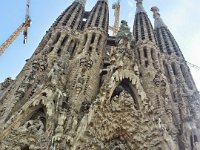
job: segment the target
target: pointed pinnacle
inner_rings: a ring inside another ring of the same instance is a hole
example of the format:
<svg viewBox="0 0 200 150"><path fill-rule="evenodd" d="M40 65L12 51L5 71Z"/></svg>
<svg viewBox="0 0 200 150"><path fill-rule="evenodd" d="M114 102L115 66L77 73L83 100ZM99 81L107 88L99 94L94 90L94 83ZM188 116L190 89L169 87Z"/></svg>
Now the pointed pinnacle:
<svg viewBox="0 0 200 150"><path fill-rule="evenodd" d="M144 0L135 0L137 3L138 5L140 3L141 5L143 1Z"/></svg>
<svg viewBox="0 0 200 150"><path fill-rule="evenodd" d="M97 0L100 1L106 1L104 2L108 3L108 0Z"/></svg>
<svg viewBox="0 0 200 150"><path fill-rule="evenodd" d="M146 13L142 4L143 0L134 0L138 3L136 3L137 9L136 10L136 14L141 12L145 12Z"/></svg>
<svg viewBox="0 0 200 150"><path fill-rule="evenodd" d="M160 17L159 8L155 6L151 8L151 12L152 11L154 15L152 16L155 18L159 18Z"/></svg>
<svg viewBox="0 0 200 150"><path fill-rule="evenodd" d="M153 16L155 20L154 24L154 28L167 27L160 16L159 9L159 8L155 6L151 8L152 13L153 11Z"/></svg>
<svg viewBox="0 0 200 150"><path fill-rule="evenodd" d="M84 7L85 7L86 1L87 0L76 0L74 1L79 3Z"/></svg>

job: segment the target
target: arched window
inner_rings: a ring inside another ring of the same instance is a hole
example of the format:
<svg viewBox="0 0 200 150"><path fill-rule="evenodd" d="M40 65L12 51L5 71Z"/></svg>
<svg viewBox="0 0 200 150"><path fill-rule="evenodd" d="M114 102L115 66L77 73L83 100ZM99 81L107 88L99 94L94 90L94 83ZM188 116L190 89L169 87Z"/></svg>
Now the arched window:
<svg viewBox="0 0 200 150"><path fill-rule="evenodd" d="M183 64L180 65L180 66L182 74L184 78L186 85L187 83L188 88L192 90L193 89L193 85L191 81L185 68Z"/></svg>
<svg viewBox="0 0 200 150"><path fill-rule="evenodd" d="M21 150L30 150L28 145L24 145L26 146L21 147Z"/></svg>
<svg viewBox="0 0 200 150"><path fill-rule="evenodd" d="M176 64L173 62L171 65L173 72L175 76L178 75L177 68L176 69Z"/></svg>
<svg viewBox="0 0 200 150"><path fill-rule="evenodd" d="M134 92L134 88L132 84L129 79L123 79L120 84L116 87L111 97L112 98L116 96L118 96L123 92L124 92L131 95L133 101L135 105L135 109L139 110L139 104L137 98L137 97Z"/></svg>
<svg viewBox="0 0 200 150"><path fill-rule="evenodd" d="M88 35L86 33L84 36L84 40L83 45L85 45L87 41L88 37Z"/></svg>
<svg viewBox="0 0 200 150"><path fill-rule="evenodd" d="M100 34L99 37L97 46L100 46L102 38L102 36Z"/></svg>
<svg viewBox="0 0 200 150"><path fill-rule="evenodd" d="M93 44L95 40L95 33L92 33L91 45L92 44Z"/></svg>
<svg viewBox="0 0 200 150"><path fill-rule="evenodd" d="M198 139L196 135L194 135L194 142L198 142Z"/></svg>
<svg viewBox="0 0 200 150"><path fill-rule="evenodd" d="M147 59L145 62L145 67L147 68L149 65L149 63Z"/></svg>
<svg viewBox="0 0 200 150"><path fill-rule="evenodd" d="M153 62L156 58L155 57L155 51L152 47L151 51L151 55Z"/></svg>
<svg viewBox="0 0 200 150"><path fill-rule="evenodd" d="M167 77L168 81L170 81L171 84L172 82L170 75L169 69L167 64L163 61L163 65L165 72L165 76Z"/></svg>
<svg viewBox="0 0 200 150"><path fill-rule="evenodd" d="M195 149L194 148L194 145L193 136L191 134L190 138L191 150Z"/></svg>
<svg viewBox="0 0 200 150"><path fill-rule="evenodd" d="M148 58L147 48L145 47L143 49L145 59L146 58Z"/></svg>
<svg viewBox="0 0 200 150"><path fill-rule="evenodd" d="M63 40L61 44L61 46L64 46L68 38L68 35L66 35Z"/></svg>
<svg viewBox="0 0 200 150"><path fill-rule="evenodd" d="M140 49L138 48L137 50L139 63L141 64L141 58L140 53Z"/></svg>
<svg viewBox="0 0 200 150"><path fill-rule="evenodd" d="M72 55L73 57L76 51L77 47L77 45L78 45L76 41L72 40L69 46L69 49L68 50L72 58Z"/></svg>
<svg viewBox="0 0 200 150"><path fill-rule="evenodd" d="M61 35L61 32L57 32L53 40L53 44L56 44L58 41Z"/></svg>

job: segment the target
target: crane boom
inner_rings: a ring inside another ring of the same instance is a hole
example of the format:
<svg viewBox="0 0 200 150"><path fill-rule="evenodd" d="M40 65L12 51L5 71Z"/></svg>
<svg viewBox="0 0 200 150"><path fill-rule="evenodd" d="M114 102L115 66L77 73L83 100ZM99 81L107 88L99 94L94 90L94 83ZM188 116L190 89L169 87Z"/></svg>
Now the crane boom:
<svg viewBox="0 0 200 150"><path fill-rule="evenodd" d="M113 35L116 35L119 29L119 25L120 13L120 0L118 0L118 2L113 4L112 6L112 10L113 8L115 10L115 14L114 15L115 17L114 26L109 28L113 31Z"/></svg>
<svg viewBox="0 0 200 150"><path fill-rule="evenodd" d="M30 25L30 20L26 22L21 24L13 34L0 46L0 55L2 55L6 48L8 48L19 35L21 32L26 30Z"/></svg>
<svg viewBox="0 0 200 150"><path fill-rule="evenodd" d="M11 35L0 47L0 54L1 56L4 52L6 48L8 48L19 35L22 31L23 32L24 38L24 44L26 44L28 35L28 28L29 28L31 23L30 14L30 0L27 0L26 7L26 11L25 22L24 22L17 28L15 32L11 34Z"/></svg>
<svg viewBox="0 0 200 150"><path fill-rule="evenodd" d="M25 17L26 21L28 19L30 19L30 0L27 0L26 9L26 19Z"/></svg>

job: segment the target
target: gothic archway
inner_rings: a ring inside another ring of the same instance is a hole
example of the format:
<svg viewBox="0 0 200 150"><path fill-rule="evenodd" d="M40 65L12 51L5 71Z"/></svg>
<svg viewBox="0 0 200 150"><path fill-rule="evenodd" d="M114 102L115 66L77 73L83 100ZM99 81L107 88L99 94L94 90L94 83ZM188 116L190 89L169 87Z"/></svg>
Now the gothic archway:
<svg viewBox="0 0 200 150"><path fill-rule="evenodd" d="M22 126L28 122L30 120L37 120L41 122L44 126L44 130L43 128L44 132L46 129L46 122L47 118L46 114L46 110L45 106L44 106L41 104L37 106L33 108L32 107L32 111L26 113L28 114L25 116L24 115L24 120L22 121L20 126Z"/></svg>
<svg viewBox="0 0 200 150"><path fill-rule="evenodd" d="M118 96L123 92L126 94L131 96L134 103L135 109L138 110L139 110L138 95L135 93L137 93L135 87L134 87L129 79L126 78L124 79L120 82L119 83L116 87L112 94L111 99L115 97L116 96Z"/></svg>

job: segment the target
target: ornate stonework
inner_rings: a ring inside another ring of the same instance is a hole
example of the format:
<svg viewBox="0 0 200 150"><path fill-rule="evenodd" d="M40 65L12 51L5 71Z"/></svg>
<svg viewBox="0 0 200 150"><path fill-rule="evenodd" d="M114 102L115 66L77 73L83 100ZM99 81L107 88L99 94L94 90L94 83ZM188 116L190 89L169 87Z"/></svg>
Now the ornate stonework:
<svg viewBox="0 0 200 150"><path fill-rule="evenodd" d="M85 0L75 0L58 18L47 32L35 52L29 60L15 80L8 78L0 85L0 149L3 150L200 150L200 134L199 130L200 112L200 97L187 65L176 42L171 33L160 17L159 10L157 7L153 7L155 22L155 30L153 29L150 21L142 5L142 0L137 0L137 7L135 20L132 34L128 26L126 21L122 21L118 34L114 37L107 36L108 31L109 13L107 0L98 0L90 13L84 11Z"/></svg>

